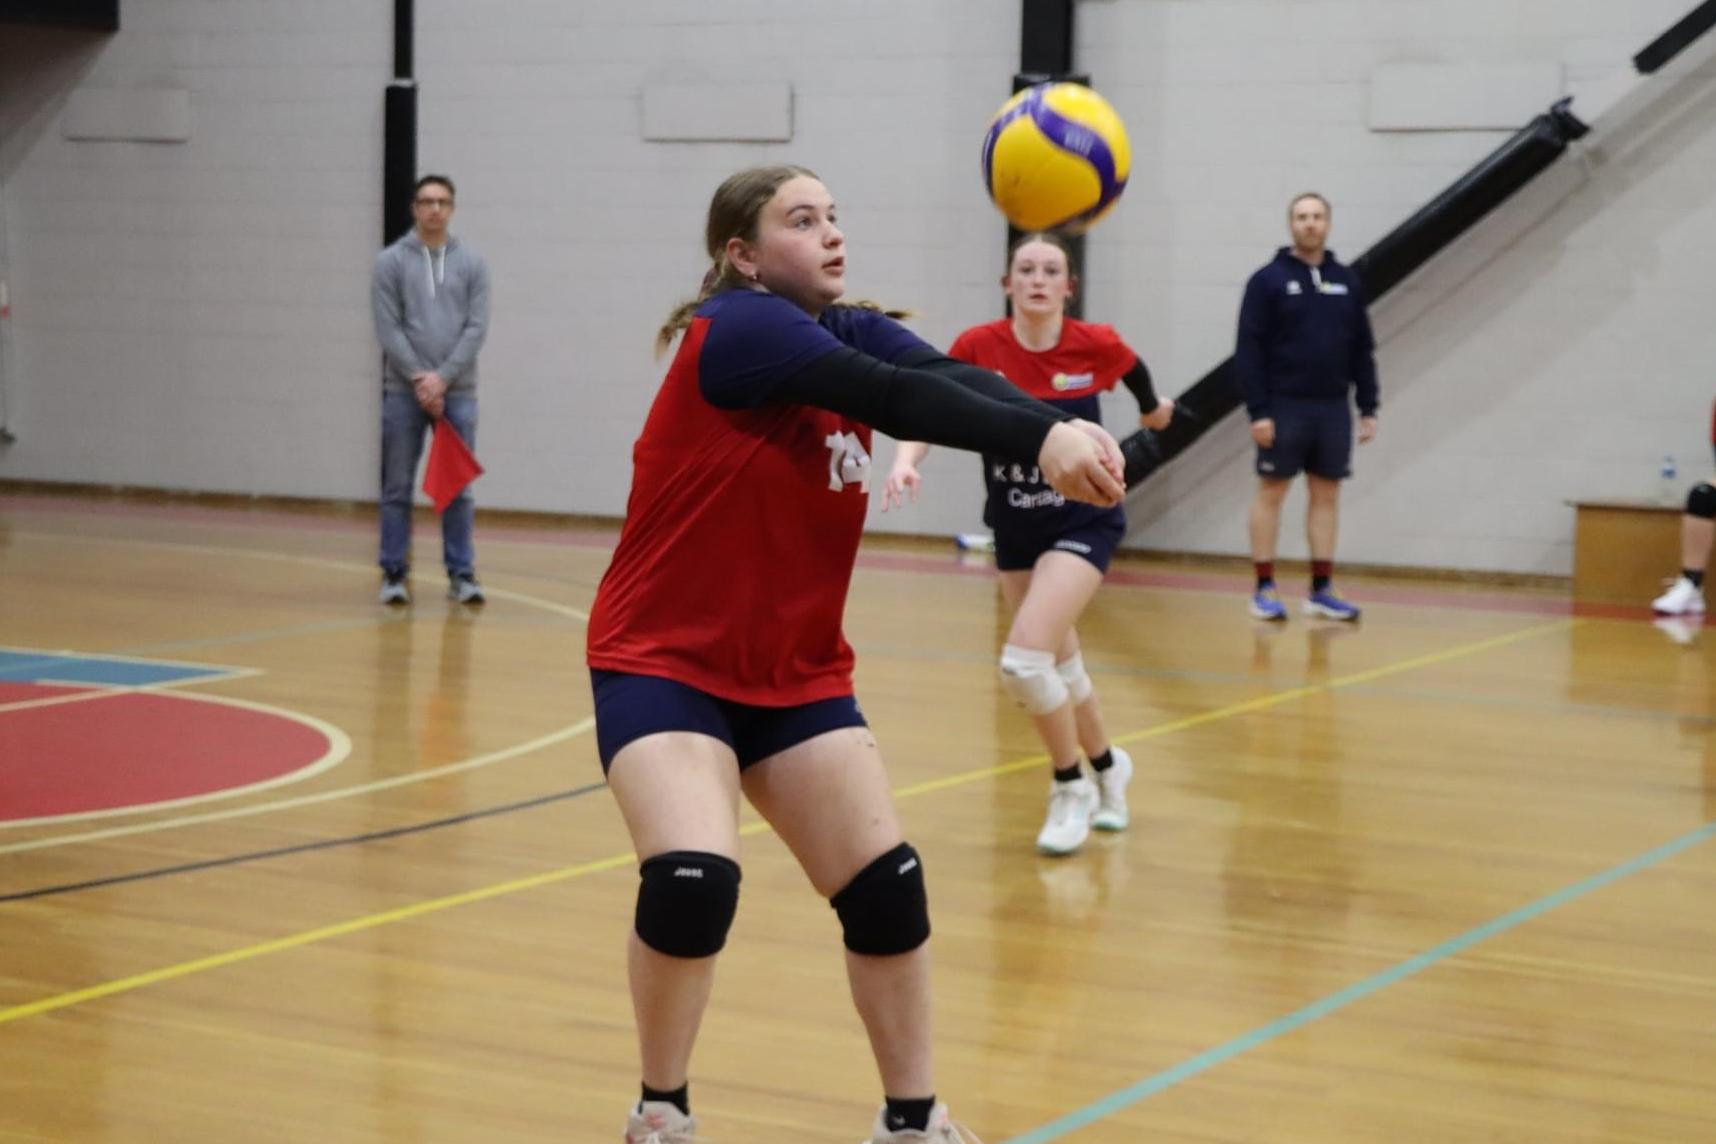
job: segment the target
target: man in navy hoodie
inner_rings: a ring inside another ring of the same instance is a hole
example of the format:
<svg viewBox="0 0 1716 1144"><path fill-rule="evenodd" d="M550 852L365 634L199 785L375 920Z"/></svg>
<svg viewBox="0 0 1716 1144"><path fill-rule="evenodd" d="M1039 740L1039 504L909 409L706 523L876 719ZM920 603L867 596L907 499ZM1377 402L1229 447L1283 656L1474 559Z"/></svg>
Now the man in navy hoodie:
<svg viewBox="0 0 1716 1144"><path fill-rule="evenodd" d="M1357 440L1368 443L1377 433L1378 390L1373 335L1359 278L1325 248L1331 210L1323 196L1309 192L1294 199L1288 210L1293 244L1248 280L1240 313L1235 364L1236 375L1251 421L1251 435L1258 448L1256 466L1260 482L1249 513L1250 544L1258 580L1249 610L1258 619L1285 621L1286 611L1275 588L1273 567L1281 508L1293 477L1304 471L1308 487L1307 533L1312 561L1312 587L1304 605L1305 614L1354 621L1361 612L1331 587L1340 482L1350 474L1353 396L1360 414Z"/></svg>

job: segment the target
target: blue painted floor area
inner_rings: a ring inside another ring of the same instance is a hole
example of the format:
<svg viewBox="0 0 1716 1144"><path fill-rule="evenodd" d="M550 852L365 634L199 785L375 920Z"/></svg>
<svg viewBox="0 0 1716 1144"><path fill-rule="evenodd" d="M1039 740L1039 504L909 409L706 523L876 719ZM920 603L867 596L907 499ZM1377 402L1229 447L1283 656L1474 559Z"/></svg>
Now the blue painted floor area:
<svg viewBox="0 0 1716 1144"><path fill-rule="evenodd" d="M94 656L49 654L0 649L0 681L32 683L59 682L111 686L143 686L224 675L228 669L201 666L143 662Z"/></svg>

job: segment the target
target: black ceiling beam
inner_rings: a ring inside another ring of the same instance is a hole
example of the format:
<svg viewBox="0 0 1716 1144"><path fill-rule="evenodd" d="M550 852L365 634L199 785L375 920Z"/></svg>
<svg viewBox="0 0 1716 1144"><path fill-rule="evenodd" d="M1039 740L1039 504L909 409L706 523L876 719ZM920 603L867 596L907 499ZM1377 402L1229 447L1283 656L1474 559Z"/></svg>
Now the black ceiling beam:
<svg viewBox="0 0 1716 1144"><path fill-rule="evenodd" d="M119 29L119 0L0 0L0 24L28 24L116 33Z"/></svg>

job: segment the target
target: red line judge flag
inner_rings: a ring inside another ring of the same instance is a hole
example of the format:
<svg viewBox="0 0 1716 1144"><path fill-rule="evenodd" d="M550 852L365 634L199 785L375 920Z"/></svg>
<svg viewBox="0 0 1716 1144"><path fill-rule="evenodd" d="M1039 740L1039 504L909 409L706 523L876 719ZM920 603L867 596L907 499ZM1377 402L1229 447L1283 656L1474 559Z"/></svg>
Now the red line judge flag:
<svg viewBox="0 0 1716 1144"><path fill-rule="evenodd" d="M485 471L457 431L446 418L437 419L423 478L423 492L431 498L437 512L443 512L471 481Z"/></svg>

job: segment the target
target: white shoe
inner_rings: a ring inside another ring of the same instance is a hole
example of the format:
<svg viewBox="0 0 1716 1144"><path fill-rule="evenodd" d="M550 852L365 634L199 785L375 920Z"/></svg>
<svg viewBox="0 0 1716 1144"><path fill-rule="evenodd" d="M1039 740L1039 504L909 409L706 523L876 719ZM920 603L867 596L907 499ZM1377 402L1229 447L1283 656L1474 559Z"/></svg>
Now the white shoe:
<svg viewBox="0 0 1716 1144"><path fill-rule="evenodd" d="M1701 589L1684 576L1676 578L1667 592L1652 602L1653 611L1660 614L1677 615L1704 614L1706 607Z"/></svg>
<svg viewBox="0 0 1716 1144"><path fill-rule="evenodd" d="M695 1144L696 1119L682 1112L671 1102L660 1101L640 1102L629 1114L624 1140L626 1144Z"/></svg>
<svg viewBox="0 0 1716 1144"><path fill-rule="evenodd" d="M1119 747L1110 745L1114 763L1107 770L1097 774L1095 780L1099 793L1099 804L1091 818L1092 828L1105 831L1122 831L1129 825L1129 812L1126 799L1126 791L1135 770L1129 754Z"/></svg>
<svg viewBox="0 0 1716 1144"><path fill-rule="evenodd" d="M931 1144L982 1144L975 1135L951 1121L945 1104L937 1103L931 1113L928 1131L892 1129L888 1126L885 1106L878 1114L871 1137L859 1144L906 1144L910 1142L927 1142Z"/></svg>
<svg viewBox="0 0 1716 1144"><path fill-rule="evenodd" d="M1037 847L1041 852L1059 855L1069 854L1077 850L1088 838L1092 816L1100 801L1097 784L1087 777L1069 782L1054 781L1051 787L1047 817L1037 839Z"/></svg>

